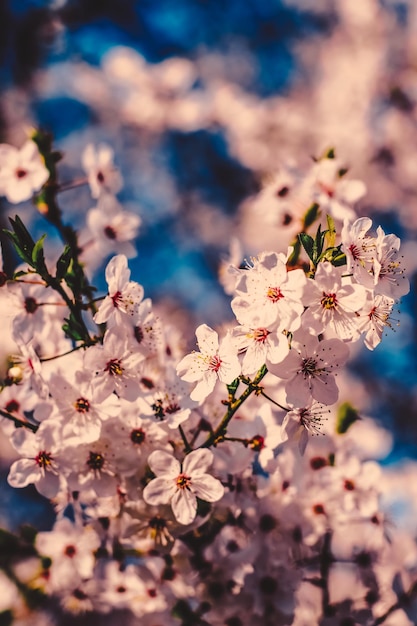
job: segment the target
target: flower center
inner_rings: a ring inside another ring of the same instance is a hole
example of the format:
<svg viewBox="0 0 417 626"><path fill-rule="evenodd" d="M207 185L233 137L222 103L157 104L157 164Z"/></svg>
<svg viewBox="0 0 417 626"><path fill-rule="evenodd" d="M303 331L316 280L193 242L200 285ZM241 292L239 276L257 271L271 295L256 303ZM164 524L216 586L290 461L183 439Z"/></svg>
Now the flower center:
<svg viewBox="0 0 417 626"><path fill-rule="evenodd" d="M104 183L105 178L103 173L100 171L98 171L97 174L97 181L102 184L103 183Z"/></svg>
<svg viewBox="0 0 417 626"><path fill-rule="evenodd" d="M209 357L208 362L209 369L217 373L221 366L222 362L220 358L216 355L214 356Z"/></svg>
<svg viewBox="0 0 417 626"><path fill-rule="evenodd" d="M279 287L269 287L266 294L268 299L275 303L277 302L284 297Z"/></svg>
<svg viewBox="0 0 417 626"><path fill-rule="evenodd" d="M189 489L189 485L191 484L191 477L190 477L183 473L181 473L176 479L176 484L179 489Z"/></svg>
<svg viewBox="0 0 417 626"><path fill-rule="evenodd" d="M317 371L316 362L313 357L303 358L301 371L304 375L306 377L315 375Z"/></svg>
<svg viewBox="0 0 417 626"><path fill-rule="evenodd" d="M90 408L90 404L88 400L84 398L80 397L75 401L74 406L77 412L81 413L85 413L89 412Z"/></svg>
<svg viewBox="0 0 417 626"><path fill-rule="evenodd" d="M110 375L115 376L120 376L124 373L124 369L121 365L121 363L120 359L112 359L106 364L105 371L109 372Z"/></svg>
<svg viewBox="0 0 417 626"><path fill-rule="evenodd" d="M130 438L131 442L138 445L142 444L145 440L146 439L146 435L144 430L140 428L138 428L131 431Z"/></svg>
<svg viewBox="0 0 417 626"><path fill-rule="evenodd" d="M16 171L16 175L18 179L22 179L23 178L27 175L27 171L26 170L22 168L18 168Z"/></svg>
<svg viewBox="0 0 417 626"><path fill-rule="evenodd" d="M337 307L337 301L336 294L334 293L327 293L327 294L323 292L323 296L321 300L321 304L323 308L329 310L329 309L333 309Z"/></svg>
<svg viewBox="0 0 417 626"><path fill-rule="evenodd" d="M284 186L281 188L276 192L278 197L283 198L287 196L290 190L288 186Z"/></svg>
<svg viewBox="0 0 417 626"><path fill-rule="evenodd" d="M118 308L119 305L122 300L122 293L119 291L117 291L111 298L113 302L114 307Z"/></svg>
<svg viewBox="0 0 417 626"><path fill-rule="evenodd" d="M103 468L104 462L104 457L102 454L91 451L89 453L89 457L87 461L87 464L91 470L100 470Z"/></svg>
<svg viewBox="0 0 417 626"><path fill-rule="evenodd" d="M26 297L24 306L27 313L32 314L37 310L38 306L38 304L34 297Z"/></svg>
<svg viewBox="0 0 417 626"><path fill-rule="evenodd" d="M50 452L42 451L41 450L35 458L35 461L40 468L45 469L46 469L51 465L52 461L52 456Z"/></svg>
<svg viewBox="0 0 417 626"><path fill-rule="evenodd" d="M65 547L64 554L70 558L72 558L75 556L76 552L76 547L73 545L69 545Z"/></svg>
<svg viewBox="0 0 417 626"><path fill-rule="evenodd" d="M117 234L114 228L110 226L106 226L104 230L104 235L105 233L106 237L112 240L114 240L117 238Z"/></svg>
<svg viewBox="0 0 417 626"><path fill-rule="evenodd" d="M266 328L258 328L253 331L253 338L256 342L260 343L264 343L270 333Z"/></svg>

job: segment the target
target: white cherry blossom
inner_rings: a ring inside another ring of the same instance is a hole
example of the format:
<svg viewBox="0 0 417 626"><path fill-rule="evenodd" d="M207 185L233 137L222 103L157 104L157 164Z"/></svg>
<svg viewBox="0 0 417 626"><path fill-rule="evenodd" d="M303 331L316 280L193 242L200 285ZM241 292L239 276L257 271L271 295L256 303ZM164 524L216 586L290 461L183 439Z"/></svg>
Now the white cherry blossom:
<svg viewBox="0 0 417 626"><path fill-rule="evenodd" d="M303 270L299 269L288 271L286 266L287 256L273 252L264 252L252 262L254 266L243 272L236 286L237 295L231 303L232 309L240 324L250 326L251 328L264 327L277 323L280 329L293 330L299 327L299 317L305 308L301 302L306 282L306 277Z"/></svg>
<svg viewBox="0 0 417 626"><path fill-rule="evenodd" d="M337 220L351 219L355 217L352 205L364 196L366 192L366 186L361 180L352 180L345 178L345 175L341 176L340 172L344 170L343 164L340 160L333 158L325 158L319 160L313 167L311 175L315 180L315 198L323 212L328 212Z"/></svg>
<svg viewBox="0 0 417 626"><path fill-rule="evenodd" d="M221 499L224 493L224 488L220 481L206 472L214 460L211 450L200 448L189 453L185 458L182 464L169 453L157 450L152 453L148 460L149 467L157 477L150 481L144 490L143 495L145 502L154 506L170 503L175 517L178 522L185 525L189 524L195 519L197 511L197 497L208 502L215 502Z"/></svg>
<svg viewBox="0 0 417 626"><path fill-rule="evenodd" d="M61 484L60 475L62 468L60 461L62 454L60 448L59 425L44 422L35 434L23 428L15 431L12 436L12 442L17 451L24 457L14 462L11 467L8 477L8 481L11 486L19 488L34 484L39 492L47 498L53 498L58 493Z"/></svg>
<svg viewBox="0 0 417 626"><path fill-rule="evenodd" d="M288 353L289 349L287 336L282 332L278 332L276 323L268 327L252 328L245 326L238 326L233 329L232 334L239 352L244 354L242 365L242 373L250 376L256 373L262 365L269 362L276 363L282 361Z"/></svg>
<svg viewBox="0 0 417 626"><path fill-rule="evenodd" d="M88 144L84 150L81 158L83 168L87 174L91 192L92 198L98 198L104 193L116 193L121 189L122 183L122 178L120 173L113 163L114 153L112 148L105 144L99 144L97 148L92 144Z"/></svg>
<svg viewBox="0 0 417 626"><path fill-rule="evenodd" d="M392 324L390 318L395 301L387 296L379 295L374 296L369 292L367 301L360 313L358 320L358 326L361 331L366 333L364 341L366 347L370 350L374 350L381 341L384 330L388 328L392 328Z"/></svg>
<svg viewBox="0 0 417 626"><path fill-rule="evenodd" d="M42 186L49 178L49 172L45 165L44 161L35 142L31 140L27 140L20 150L8 144L0 144L0 193L6 196L7 200L14 204L30 199L35 191L39 191Z"/></svg>
<svg viewBox="0 0 417 626"><path fill-rule="evenodd" d="M138 397L140 392L139 383L139 369L144 357L140 352L134 353L128 348L125 335L119 326L106 331L102 346L92 346L86 352L84 358L85 372L94 372L91 382L93 390L93 397L96 402L103 402L111 393L116 392L118 396L133 401Z"/></svg>
<svg viewBox="0 0 417 626"><path fill-rule="evenodd" d="M336 338L320 341L314 336L300 330L295 336L289 354L280 364L270 364L270 372L276 376L287 381L285 388L287 396L287 402L295 407L304 407L308 405L312 398L326 405L330 405L336 402L339 394L334 375L335 371L346 362L349 355L349 349L345 343Z"/></svg>
<svg viewBox="0 0 417 626"><path fill-rule="evenodd" d="M341 233L342 248L346 256L347 265L346 272L348 274L352 273L355 280L359 283L367 287L373 287L372 265L376 252L376 239L367 234L372 225L372 220L367 217L356 219L352 224L346 219Z"/></svg>
<svg viewBox="0 0 417 626"><path fill-rule="evenodd" d="M321 434L322 423L325 418L323 417L325 412L329 413L323 406L316 402L310 402L309 405L303 408L294 408L287 412L282 424L282 437L283 441L290 441L294 440L297 444L301 455L304 454L310 434L314 435Z"/></svg>
<svg viewBox="0 0 417 626"><path fill-rule="evenodd" d="M84 245L88 254L98 254L104 257L111 253L120 253L132 258L136 256L136 248L132 242L137 236L142 219L137 214L130 211L123 210L121 206L113 196L106 195L99 198L97 207L90 209L87 215L87 223L89 235L92 239L87 242L90 246L92 243L92 250L88 250L86 242Z"/></svg>
<svg viewBox="0 0 417 626"><path fill-rule="evenodd" d="M303 302L308 307L301 319L302 326L310 332L319 334L329 327L339 338L345 341L356 341L360 335L358 327L356 314L365 303L367 293L364 286L353 283L347 284L343 282L341 269L334 267L330 262L323 262L318 265L314 280L309 279Z"/></svg>
<svg viewBox="0 0 417 626"><path fill-rule="evenodd" d="M183 358L177 366L177 373L179 377L187 382L198 382L190 395L192 400L202 402L213 390L217 380L228 385L240 375L241 369L236 349L229 334L219 343L218 333L205 324L196 328L196 334L199 351L194 351Z"/></svg>
<svg viewBox="0 0 417 626"><path fill-rule="evenodd" d="M106 279L108 286L108 296L105 297L94 317L95 323L100 324L106 322L109 326L126 323L132 323L127 319L133 316L137 310L143 298L144 291L142 286L136 282L130 280L130 271L128 267L127 259L125 255L121 254L112 258L107 265L105 273Z"/></svg>
<svg viewBox="0 0 417 626"><path fill-rule="evenodd" d="M375 293L384 295L394 299L400 298L408 293L410 289L410 283L404 274L404 270L401 266L401 258L399 257L400 239L396 236L392 234L386 235L380 226L377 230L376 251L376 257L374 261L374 272Z"/></svg>

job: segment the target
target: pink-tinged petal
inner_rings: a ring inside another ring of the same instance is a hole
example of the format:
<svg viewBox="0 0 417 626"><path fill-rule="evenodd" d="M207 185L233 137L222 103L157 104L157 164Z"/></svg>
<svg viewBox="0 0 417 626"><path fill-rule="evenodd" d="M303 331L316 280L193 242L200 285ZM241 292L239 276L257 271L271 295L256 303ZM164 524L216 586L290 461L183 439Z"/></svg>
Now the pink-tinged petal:
<svg viewBox="0 0 417 626"><path fill-rule="evenodd" d="M220 481L208 474L195 476L197 477L192 476L191 486L196 496L207 502L215 502L221 499L224 494L224 487Z"/></svg>
<svg viewBox="0 0 417 626"><path fill-rule="evenodd" d="M170 478L176 478L181 472L181 466L178 460L173 457L173 455L161 450L154 450L148 458L148 464L152 472L157 476L163 476L165 479Z"/></svg>
<svg viewBox="0 0 417 626"><path fill-rule="evenodd" d="M308 433L306 429L302 427L301 433L300 431L299 433L298 446L301 457L302 456L304 455L305 451L308 441Z"/></svg>
<svg viewBox="0 0 417 626"><path fill-rule="evenodd" d="M320 289L327 293L336 293L341 287L341 275L339 271L329 262L322 262L318 265L315 276L315 280Z"/></svg>
<svg viewBox="0 0 417 626"><path fill-rule="evenodd" d="M268 362L274 363L278 363L283 361L283 359L287 357L289 353L289 348L288 341L287 337L281 334L272 333L268 339L267 344L267 358Z"/></svg>
<svg viewBox="0 0 417 626"><path fill-rule="evenodd" d="M193 492L187 489L179 489L172 499L171 504L174 515L176 519L180 524L187 525L193 522L196 516L197 508L197 502L196 497Z"/></svg>
<svg viewBox="0 0 417 626"><path fill-rule="evenodd" d="M297 350L291 349L289 353L284 360L277 364L271 363L268 369L273 375L279 378L284 379L292 378L297 372L300 368L302 364L302 360Z"/></svg>
<svg viewBox="0 0 417 626"><path fill-rule="evenodd" d="M323 404L330 405L334 404L338 400L339 392L334 375L323 374L319 377L312 377L311 384L311 394L314 399Z"/></svg>
<svg viewBox="0 0 417 626"><path fill-rule="evenodd" d="M149 482L144 489L143 494L144 501L148 504L157 506L160 505L167 504L175 494L178 488L177 487L174 479L168 479L161 477L157 477Z"/></svg>
<svg viewBox="0 0 417 626"><path fill-rule="evenodd" d="M345 364L349 356L350 352L348 346L343 342L336 338L322 341L320 343L316 353L319 360L322 360L324 365L325 364L332 369L337 368Z"/></svg>
<svg viewBox="0 0 417 626"><path fill-rule="evenodd" d="M12 487L19 488L25 487L29 484L34 483L40 478L40 470L36 463L33 459L20 459L12 464L7 480Z"/></svg>
<svg viewBox="0 0 417 626"><path fill-rule="evenodd" d="M205 324L202 324L197 328L195 332L199 348L202 353L213 355L217 353L219 346L218 335L216 331L215 331Z"/></svg>
<svg viewBox="0 0 417 626"><path fill-rule="evenodd" d="M360 310L364 305L366 301L367 295L367 290L364 286L360 285L348 285L341 289L339 294L338 301L340 302L340 306L349 311L355 312Z"/></svg>
<svg viewBox="0 0 417 626"><path fill-rule="evenodd" d="M301 375L297 375L287 382L285 389L287 396L286 400L290 404L296 407L303 407L308 405L312 397L310 378L305 378Z"/></svg>
<svg viewBox="0 0 417 626"><path fill-rule="evenodd" d="M189 453L185 458L183 462L183 472L188 475L194 478L194 474L204 474L207 470L212 464L213 460L213 456L212 452L208 449L204 448L200 448Z"/></svg>
<svg viewBox="0 0 417 626"><path fill-rule="evenodd" d="M120 292L129 281L130 277L130 271L128 268L128 264L126 256L120 253L111 259L108 264L105 271L105 275L109 288L109 293L112 294L120 290Z"/></svg>
<svg viewBox="0 0 417 626"><path fill-rule="evenodd" d="M241 373L241 365L239 360L237 356L231 355L222 359L221 367L218 372L218 376L220 381L226 384L232 383Z"/></svg>
<svg viewBox="0 0 417 626"><path fill-rule="evenodd" d="M200 353L195 352L188 354L178 363L176 369L177 375L183 380L187 382L196 382L201 379L203 372L207 369L207 365L204 360Z"/></svg>
<svg viewBox="0 0 417 626"><path fill-rule="evenodd" d="M191 400L201 403L213 390L215 386L217 380L217 376L214 371L210 371L205 373L203 378L196 386L190 395Z"/></svg>
<svg viewBox="0 0 417 626"><path fill-rule="evenodd" d="M54 498L57 494L59 490L60 485L60 481L59 476L50 472L46 472L35 484L37 490L40 494L49 499Z"/></svg>
<svg viewBox="0 0 417 626"><path fill-rule="evenodd" d="M113 476L104 472L101 472L91 480L90 486L96 493L100 497L108 497L116 495L118 482L115 476Z"/></svg>
<svg viewBox="0 0 417 626"><path fill-rule="evenodd" d="M358 180L345 180L340 183L340 193L345 201L353 204L365 195L367 190L366 185L362 181Z"/></svg>
<svg viewBox="0 0 417 626"><path fill-rule="evenodd" d="M114 311L115 308L113 300L109 297L106 297L101 304L97 312L94 316L94 321L99 324L106 322Z"/></svg>

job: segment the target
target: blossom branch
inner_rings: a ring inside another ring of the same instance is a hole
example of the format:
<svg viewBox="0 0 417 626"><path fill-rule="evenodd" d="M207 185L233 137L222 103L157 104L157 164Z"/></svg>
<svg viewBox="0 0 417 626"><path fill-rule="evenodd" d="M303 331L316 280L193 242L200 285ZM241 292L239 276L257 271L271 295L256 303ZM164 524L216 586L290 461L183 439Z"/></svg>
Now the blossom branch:
<svg viewBox="0 0 417 626"><path fill-rule="evenodd" d="M255 392L258 387L259 382L264 378L268 371L265 365L263 365L258 372L252 382L249 382L247 388L238 399L231 402L227 411L217 428L213 431L202 445L201 447L210 447L218 442L218 440L223 438L226 432L227 426L237 411L252 393Z"/></svg>

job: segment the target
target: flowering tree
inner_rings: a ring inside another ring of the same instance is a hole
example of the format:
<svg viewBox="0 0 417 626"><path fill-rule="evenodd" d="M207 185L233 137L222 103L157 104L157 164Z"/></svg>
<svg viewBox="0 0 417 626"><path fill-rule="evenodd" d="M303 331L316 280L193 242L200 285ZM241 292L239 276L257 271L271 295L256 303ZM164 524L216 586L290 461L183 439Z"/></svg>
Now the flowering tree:
<svg viewBox="0 0 417 626"><path fill-rule="evenodd" d="M79 234L66 222L57 202L65 187L59 183L56 164L60 157L45 134L36 132L21 150L3 144L0 153L0 190L13 204L29 198L60 235L65 247L55 259L45 246L45 235L35 241L19 215L12 219L8 235L23 262L11 276L2 271L2 317L8 319L19 356L11 356L1 393L1 427L20 457L9 468L8 483L17 488L31 484L54 505L57 520L51 530L23 536L3 535L14 548L0 561L4 596L0 601L4 619L18 623L32 610L51 619L70 613L108 614L136 624L249 626L257 621L267 625L407 626L417 619L416 580L417 549L410 535L390 529L381 502L381 468L367 452L365 442L377 436L377 426L361 418L351 403L337 404L341 395L338 381L355 345L363 340L369 350L375 349L392 325L391 316L398 299L410 290L402 265L399 238L373 226L369 218L355 218L354 202L364 194L364 184L351 179L329 150L297 182L305 198L298 231L285 250L267 250L243 264L238 260L223 265L222 279L237 321L218 331L203 323L196 329L197 349L185 355L180 339L168 321L157 316L141 285L131 279L128 260L141 219L121 207L114 196L122 181L109 146L87 147L81 159L96 206L87 215L85 229ZM114 254L106 266L107 293L99 296L91 282L91 268L110 251ZM274 194L283 202L288 193L280 183Z"/></svg>

